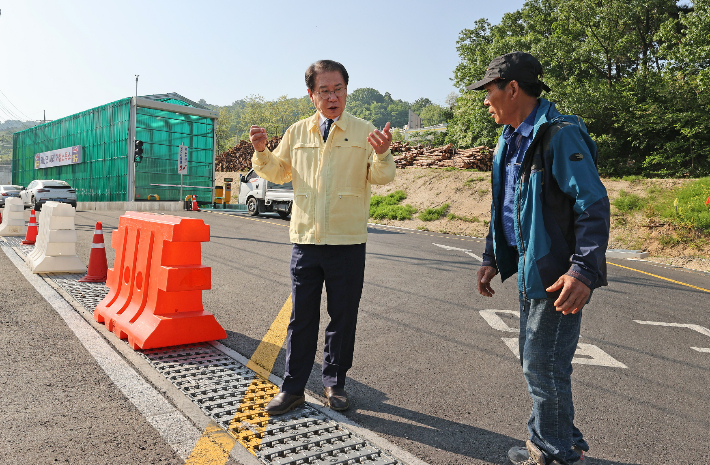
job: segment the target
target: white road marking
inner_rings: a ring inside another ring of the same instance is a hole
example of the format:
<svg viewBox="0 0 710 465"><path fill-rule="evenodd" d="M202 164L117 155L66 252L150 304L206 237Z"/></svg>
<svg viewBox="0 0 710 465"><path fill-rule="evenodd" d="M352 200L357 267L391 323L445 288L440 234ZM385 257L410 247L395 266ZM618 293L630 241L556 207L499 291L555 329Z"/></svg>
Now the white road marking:
<svg viewBox="0 0 710 465"><path fill-rule="evenodd" d="M479 312L484 319L492 328L500 331L518 333L519 329L510 327L506 324L502 318L497 315L497 313L504 313L513 315L517 317L519 316L519 311L505 310L490 309L480 310Z"/></svg>
<svg viewBox="0 0 710 465"><path fill-rule="evenodd" d="M576 351L572 363L613 367L616 368L627 368L627 366L615 359L597 346L592 344L578 343ZM494 329L505 332L519 333L519 329L509 327L505 321L498 315L502 313L519 316L519 311L491 309L486 309L479 312L486 322ZM515 356L520 359L518 338L506 338L501 338Z"/></svg>
<svg viewBox="0 0 710 465"><path fill-rule="evenodd" d="M687 328L709 337L710 337L710 329L699 325L661 322L634 320L633 321L639 324L646 325L650 325L670 327ZM705 352L710 353L710 348L702 348L692 347L690 348L699 352Z"/></svg>
<svg viewBox="0 0 710 465"><path fill-rule="evenodd" d="M482 258L473 253L472 253L470 249L465 249L454 247L444 245L435 243L431 243L436 246L444 249L449 250L461 251L474 258L482 262Z"/></svg>
<svg viewBox="0 0 710 465"><path fill-rule="evenodd" d="M578 343L576 353L571 363L612 367L617 368L628 368L627 366L612 357L597 346L592 344ZM517 338L501 338L515 356L520 360L519 347L519 339Z"/></svg>
<svg viewBox="0 0 710 465"><path fill-rule="evenodd" d="M181 412L174 407L156 390L145 381L75 310L69 303L39 276L31 273L18 254L8 247L2 247L3 251L28 281L57 312L83 345L120 390L135 406L147 420L159 433L170 447L185 461L198 441L202 434Z"/></svg>
<svg viewBox="0 0 710 465"><path fill-rule="evenodd" d="M669 323L663 322L633 320L634 322L645 325L652 325L661 326L674 327L687 328L698 332L709 337L710 337L710 329L698 325L692 324Z"/></svg>

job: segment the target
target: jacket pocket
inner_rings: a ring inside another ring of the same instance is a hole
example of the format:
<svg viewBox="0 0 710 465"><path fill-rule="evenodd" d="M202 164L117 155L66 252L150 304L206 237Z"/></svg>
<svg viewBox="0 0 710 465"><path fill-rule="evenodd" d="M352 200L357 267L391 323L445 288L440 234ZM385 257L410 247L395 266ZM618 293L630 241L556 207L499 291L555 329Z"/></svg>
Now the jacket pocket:
<svg viewBox="0 0 710 465"><path fill-rule="evenodd" d="M338 235L358 235L365 234L367 230L367 217L365 207L365 189L348 189L339 191L336 195L331 198L328 230L329 234Z"/></svg>
<svg viewBox="0 0 710 465"><path fill-rule="evenodd" d="M333 190L338 192L343 191L343 195L348 193L344 190L350 190L354 191L364 188L367 181L368 173L368 151L362 144L345 142L335 145L333 152L333 156L330 162L330 171L338 176L338 185L333 185Z"/></svg>
<svg viewBox="0 0 710 465"><path fill-rule="evenodd" d="M315 205L313 193L307 190L296 190L294 194L290 227L290 231L300 236L314 232Z"/></svg>
<svg viewBox="0 0 710 465"><path fill-rule="evenodd" d="M318 162L320 146L314 143L298 143L293 146L291 156L292 178L294 182L293 186L315 186L316 169Z"/></svg>

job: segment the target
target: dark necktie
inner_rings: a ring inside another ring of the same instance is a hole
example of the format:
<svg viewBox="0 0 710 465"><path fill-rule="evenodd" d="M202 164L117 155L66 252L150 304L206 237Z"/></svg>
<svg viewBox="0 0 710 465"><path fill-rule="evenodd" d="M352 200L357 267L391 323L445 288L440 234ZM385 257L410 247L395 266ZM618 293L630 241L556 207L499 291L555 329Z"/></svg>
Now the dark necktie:
<svg viewBox="0 0 710 465"><path fill-rule="evenodd" d="M325 130L323 136L323 140L326 141L329 135L330 130L331 126L334 121L331 119L327 119L326 121L326 125Z"/></svg>

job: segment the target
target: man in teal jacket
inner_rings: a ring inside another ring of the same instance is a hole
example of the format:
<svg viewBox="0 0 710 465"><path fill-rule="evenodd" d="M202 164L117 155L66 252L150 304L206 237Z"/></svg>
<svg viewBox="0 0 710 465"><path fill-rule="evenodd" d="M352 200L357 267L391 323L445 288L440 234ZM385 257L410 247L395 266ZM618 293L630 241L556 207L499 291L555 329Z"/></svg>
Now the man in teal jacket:
<svg viewBox="0 0 710 465"><path fill-rule="evenodd" d="M596 168L597 150L580 117L559 114L554 104L540 97L543 90L550 90L540 79L543 67L531 54L514 52L493 59L484 78L467 88L473 90L487 90L485 104L496 123L505 125L495 151L492 172L492 203L490 227L482 264L478 272L478 290L483 296L492 297L491 279L499 272L503 281L517 272L520 304L519 352L524 374L533 403L528 428L530 436L525 448L512 448L508 456L513 463L531 465L570 464L580 459L589 448L581 433L575 426L571 387L572 361L579 337L582 309L589 300L593 289L607 284L605 254L608 241L610 209L606 190L601 182Z"/></svg>

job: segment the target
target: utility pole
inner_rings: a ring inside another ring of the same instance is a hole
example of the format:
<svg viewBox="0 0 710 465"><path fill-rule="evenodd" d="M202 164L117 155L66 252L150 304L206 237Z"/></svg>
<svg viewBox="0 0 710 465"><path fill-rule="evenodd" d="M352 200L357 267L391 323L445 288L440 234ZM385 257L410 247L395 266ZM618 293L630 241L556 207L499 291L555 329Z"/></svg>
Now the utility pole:
<svg viewBox="0 0 710 465"><path fill-rule="evenodd" d="M135 75L136 81L136 97L137 99L137 95L138 81L139 75Z"/></svg>

